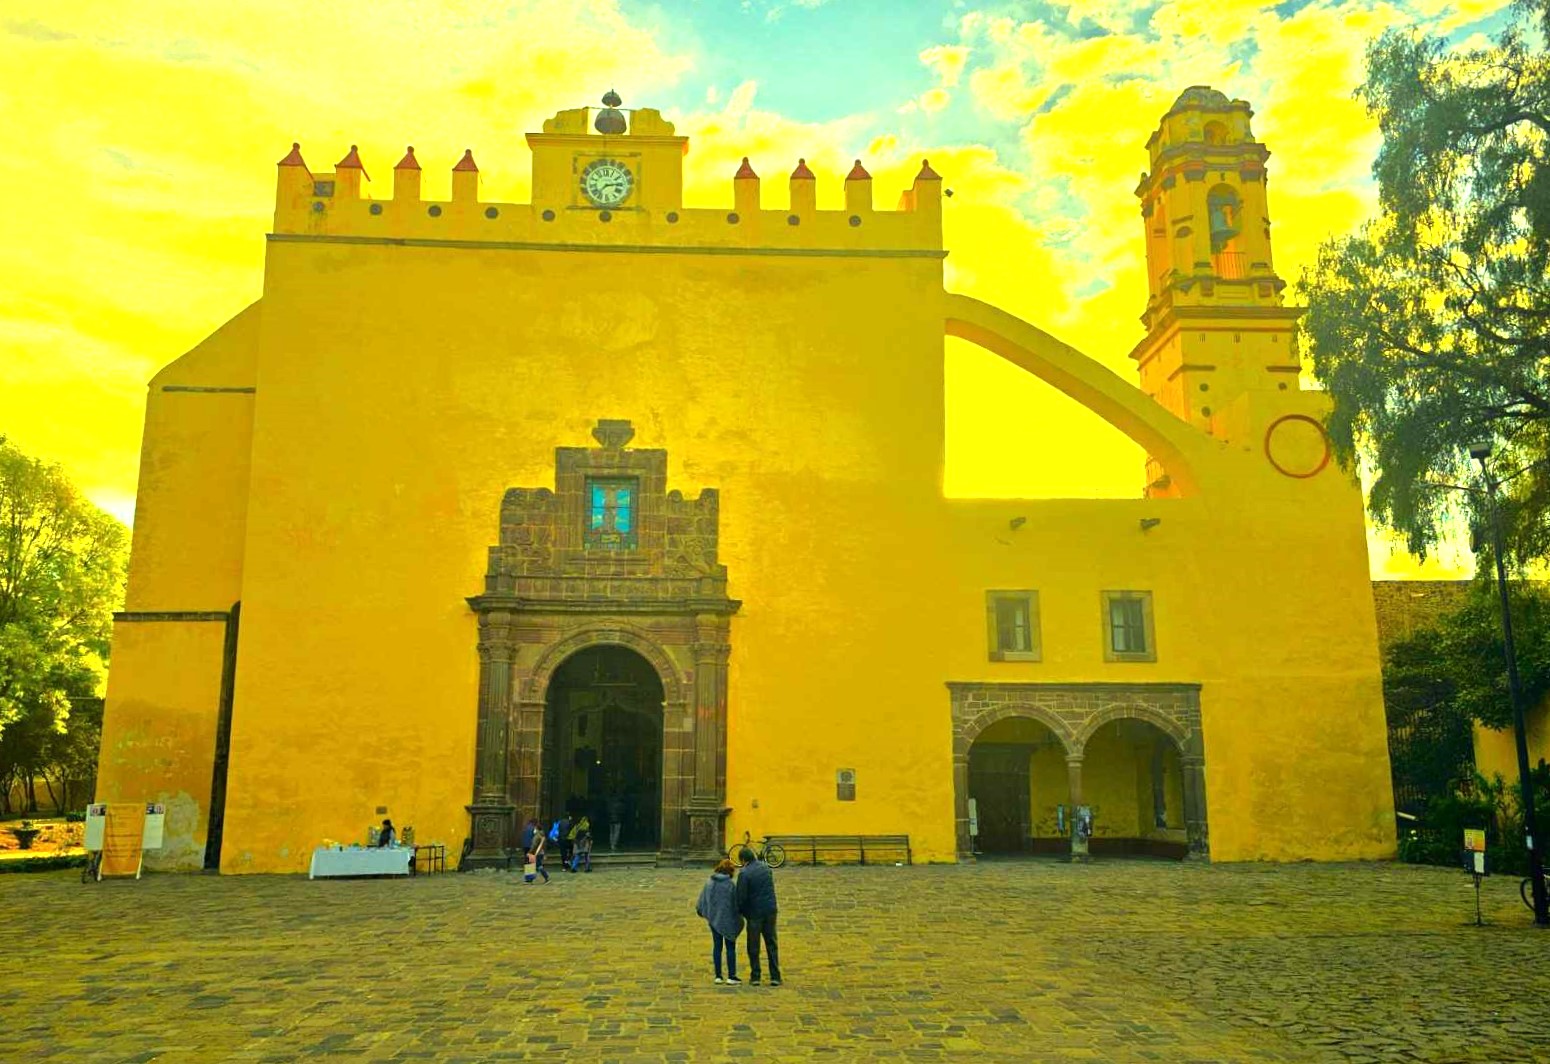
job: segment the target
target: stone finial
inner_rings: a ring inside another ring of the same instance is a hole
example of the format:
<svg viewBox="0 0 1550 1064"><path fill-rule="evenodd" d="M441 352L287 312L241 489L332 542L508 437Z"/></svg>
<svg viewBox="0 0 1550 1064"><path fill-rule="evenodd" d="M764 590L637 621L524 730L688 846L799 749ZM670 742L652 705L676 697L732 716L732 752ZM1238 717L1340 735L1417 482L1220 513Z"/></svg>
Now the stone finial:
<svg viewBox="0 0 1550 1064"><path fill-rule="evenodd" d="M805 163L805 158L799 158L799 162L797 166L790 175L791 179L815 180L815 176Z"/></svg>
<svg viewBox="0 0 1550 1064"><path fill-rule="evenodd" d="M742 159L741 166L734 176L734 180L743 179L757 179L758 175L750 165L749 158L745 156Z"/></svg>
<svg viewBox="0 0 1550 1064"><path fill-rule="evenodd" d="M417 170L421 169L414 154L414 150L412 146L406 148L406 154L400 162L395 167L396 170Z"/></svg>
<svg viewBox="0 0 1550 1064"><path fill-rule="evenodd" d="M916 178L917 181L924 180L941 180L940 175L935 172L929 165L929 160L923 158L922 167Z"/></svg>
<svg viewBox="0 0 1550 1064"><path fill-rule="evenodd" d="M473 157L471 149L465 149L464 155L453 168L453 172L467 172L469 171L478 172L478 168Z"/></svg>
<svg viewBox="0 0 1550 1064"><path fill-rule="evenodd" d="M599 419L591 434L604 450L615 450L622 449L633 439L635 432L629 420L611 419Z"/></svg>
<svg viewBox="0 0 1550 1064"><path fill-rule="evenodd" d="M855 160L853 168L847 175L845 181L871 180L871 176L868 171L864 168L859 158Z"/></svg>
<svg viewBox="0 0 1550 1064"><path fill-rule="evenodd" d="M307 168L299 149L299 142L293 142L291 150L277 165L282 166L297 166Z"/></svg>

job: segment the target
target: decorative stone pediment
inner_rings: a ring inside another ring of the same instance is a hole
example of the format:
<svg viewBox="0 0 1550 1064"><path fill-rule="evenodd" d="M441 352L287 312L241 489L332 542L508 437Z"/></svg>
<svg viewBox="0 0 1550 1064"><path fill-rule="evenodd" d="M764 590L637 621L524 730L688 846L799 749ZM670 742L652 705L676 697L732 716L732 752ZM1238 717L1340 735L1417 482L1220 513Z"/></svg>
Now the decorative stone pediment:
<svg viewBox="0 0 1550 1064"><path fill-rule="evenodd" d="M594 608L599 600L619 604L624 610L681 608L696 612L717 611L715 600L726 600L726 568L718 562L719 496L715 489L704 489L693 499L666 487L666 450L627 447L635 432L629 420L599 420L592 433L599 447L557 447L554 488L513 487L506 492L501 506L499 545L490 548L484 598L513 596L524 601ZM600 491L607 503L599 506Z"/></svg>

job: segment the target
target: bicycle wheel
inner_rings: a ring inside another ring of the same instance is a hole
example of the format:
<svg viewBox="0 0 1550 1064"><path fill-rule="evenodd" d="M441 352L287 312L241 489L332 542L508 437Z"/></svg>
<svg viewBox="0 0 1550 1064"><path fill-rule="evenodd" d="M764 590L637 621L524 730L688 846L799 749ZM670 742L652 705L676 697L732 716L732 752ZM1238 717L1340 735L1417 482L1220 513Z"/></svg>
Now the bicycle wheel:
<svg viewBox="0 0 1550 1064"><path fill-rule="evenodd" d="M740 856L740 852L745 844L741 843L735 843L727 849L727 858L733 864L734 868L739 868L743 865Z"/></svg>
<svg viewBox="0 0 1550 1064"><path fill-rule="evenodd" d="M1520 883L1520 895L1525 905L1532 911L1534 907L1534 901L1531 888L1532 881L1531 877L1525 877Z"/></svg>
<svg viewBox="0 0 1550 1064"><path fill-rule="evenodd" d="M778 844L771 843L766 846L764 852L764 861L771 869L782 867L786 859L785 850Z"/></svg>

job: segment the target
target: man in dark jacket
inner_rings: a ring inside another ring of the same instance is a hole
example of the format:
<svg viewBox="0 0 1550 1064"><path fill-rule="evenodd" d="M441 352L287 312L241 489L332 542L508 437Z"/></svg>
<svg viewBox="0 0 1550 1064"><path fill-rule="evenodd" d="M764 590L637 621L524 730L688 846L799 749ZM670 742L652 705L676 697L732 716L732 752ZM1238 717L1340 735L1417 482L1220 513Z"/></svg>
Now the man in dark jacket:
<svg viewBox="0 0 1550 1064"><path fill-rule="evenodd" d="M772 870L759 859L751 848L745 847L738 853L743 866L738 875L736 890L738 910L746 920L750 979L750 985L758 985L761 981L760 958L761 937L768 954L772 987L781 985L782 980L778 957L777 934L777 904Z"/></svg>

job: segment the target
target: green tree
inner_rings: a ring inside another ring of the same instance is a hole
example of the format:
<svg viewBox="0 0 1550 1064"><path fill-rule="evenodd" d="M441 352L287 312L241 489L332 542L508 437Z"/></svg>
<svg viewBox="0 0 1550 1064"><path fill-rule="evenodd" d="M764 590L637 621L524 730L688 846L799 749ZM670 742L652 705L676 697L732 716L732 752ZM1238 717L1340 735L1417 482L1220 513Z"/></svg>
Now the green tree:
<svg viewBox="0 0 1550 1064"><path fill-rule="evenodd" d="M1377 120L1383 141L1373 169L1380 197L1381 215L1354 234L1326 242L1298 287L1308 307L1298 342L1334 401L1329 434L1343 462L1364 456L1375 473L1369 506L1376 519L1402 533L1417 554L1436 544L1455 498L1429 485L1468 477L1466 446L1480 439L1494 439L1503 470L1550 459L1550 86L1550 57L1546 50L1550 0L1518 0L1511 23L1489 47L1463 49L1411 32L1389 31L1368 47L1366 80L1357 92ZM1542 465L1515 481L1504 509L1515 557L1522 561L1550 557L1550 466ZM1465 496L1463 505L1478 512L1480 500Z"/></svg>
<svg viewBox="0 0 1550 1064"><path fill-rule="evenodd" d="M128 537L123 525L82 498L59 467L31 459L0 436L0 788L20 781L26 789L28 807L35 807L32 780L50 766L49 758L65 752L75 760L79 752L67 750L72 701L82 705L99 691L109 649L112 613L122 601ZM89 718L77 730L79 739L91 730Z"/></svg>
<svg viewBox="0 0 1550 1064"><path fill-rule="evenodd" d="M1449 715L1497 729L1512 727L1513 713L1506 677L1499 600L1493 583L1477 581L1460 607L1439 620L1435 627L1421 630L1392 645L1385 654L1384 673L1385 701L1392 723L1445 707ZM1536 583L1514 582L1509 586L1516 654L1525 705L1538 705L1550 696L1550 589Z"/></svg>

